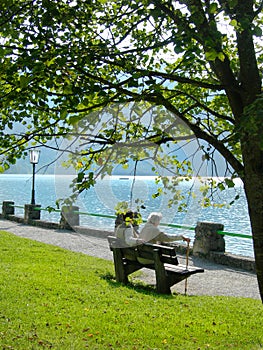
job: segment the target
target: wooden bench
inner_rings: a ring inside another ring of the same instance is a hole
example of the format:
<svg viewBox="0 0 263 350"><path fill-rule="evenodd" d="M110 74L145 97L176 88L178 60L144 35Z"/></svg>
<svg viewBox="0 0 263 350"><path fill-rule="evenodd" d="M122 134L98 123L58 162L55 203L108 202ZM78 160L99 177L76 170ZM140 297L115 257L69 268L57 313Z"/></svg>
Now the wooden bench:
<svg viewBox="0 0 263 350"><path fill-rule="evenodd" d="M108 236L108 240L110 248L113 253L116 281L126 284L128 283L128 277L130 274L143 268L147 268L155 270L156 282L156 289L158 293L167 294L171 293L170 287L194 274L204 272L204 269L193 267L186 267L179 264L176 254L176 247L147 243L133 247L123 246L123 242L117 238L112 236ZM138 258L151 260L152 264L146 264L138 261Z"/></svg>

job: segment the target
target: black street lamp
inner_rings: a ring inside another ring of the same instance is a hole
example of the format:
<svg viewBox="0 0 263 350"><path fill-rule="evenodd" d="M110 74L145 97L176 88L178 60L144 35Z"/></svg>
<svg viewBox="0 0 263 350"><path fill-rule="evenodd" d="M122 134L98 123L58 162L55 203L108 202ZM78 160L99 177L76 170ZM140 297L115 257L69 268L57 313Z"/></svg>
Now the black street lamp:
<svg viewBox="0 0 263 350"><path fill-rule="evenodd" d="M35 165L38 163L40 154L40 150L34 148L29 150L30 160L30 162L33 166L33 175L32 186L32 190L31 205L34 205L35 203Z"/></svg>

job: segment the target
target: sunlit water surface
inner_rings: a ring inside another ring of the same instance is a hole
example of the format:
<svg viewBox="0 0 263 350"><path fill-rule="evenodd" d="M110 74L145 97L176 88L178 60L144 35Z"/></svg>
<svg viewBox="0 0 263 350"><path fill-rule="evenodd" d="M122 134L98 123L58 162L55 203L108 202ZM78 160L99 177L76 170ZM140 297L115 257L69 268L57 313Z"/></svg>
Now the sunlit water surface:
<svg viewBox="0 0 263 350"><path fill-rule="evenodd" d="M236 188L220 192L219 197L215 194L213 200L228 203L239 193L240 199L233 204L222 208L214 207L202 208L199 202L201 198L198 181L184 182L177 187L185 194L190 190L196 194L196 198L188 197L188 212L178 212L176 205L171 208L166 207L172 193L153 199L151 195L157 192L157 186L153 177L136 177L135 182L133 177L113 176L98 181L95 187L81 194L76 204L80 209L81 213L91 213L107 215L115 215L114 208L119 201L133 201L132 208L136 207L135 200L139 199L146 209L141 209L141 214L145 220L151 211L161 211L163 215L162 223L185 225L194 227L199 220L224 224L224 231L252 235L245 196L240 183ZM50 207L56 207L55 203L57 199L69 196L71 191L69 186L73 177L62 175L36 175L35 201L43 208ZM14 201L16 205L23 205L31 202L32 176L26 175L1 174L0 179L0 201L9 200ZM235 254L253 257L252 239L246 239L237 237L225 236L226 246L226 251ZM96 217L80 214L80 225L105 229L114 229L114 219ZM61 214L57 212L50 212L42 210L41 219L58 223ZM163 227L164 231L171 233L184 234L193 239L195 231ZM23 208L15 208L16 215L23 215Z"/></svg>

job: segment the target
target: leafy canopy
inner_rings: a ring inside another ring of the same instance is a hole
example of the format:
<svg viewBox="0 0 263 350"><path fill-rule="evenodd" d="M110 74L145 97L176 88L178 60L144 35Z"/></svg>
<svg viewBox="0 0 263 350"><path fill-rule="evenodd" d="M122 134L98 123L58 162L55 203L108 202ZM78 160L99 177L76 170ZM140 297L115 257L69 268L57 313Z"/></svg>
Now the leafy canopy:
<svg viewBox="0 0 263 350"><path fill-rule="evenodd" d="M74 163L79 174L75 184L77 192L94 184L95 175L110 173L117 162L128 168L129 158L136 162L151 158L153 163L153 171L162 176L160 168L169 170L169 174L177 177L196 175L199 168L193 170L193 158L200 151L203 155L201 162L209 163L210 175L229 175L243 177L243 161L241 151L241 143L257 124L249 121L243 115L244 106L248 108L260 93L261 83L259 71L262 67L262 45L260 40L262 24L261 1L216 0L140 1L108 1L100 0L88 1L10 0L1 2L0 42L1 76L1 114L0 129L2 164L4 170L17 159L27 155L27 149L33 145L49 147L70 153L70 162ZM190 157L178 158L178 151L196 137L198 141ZM215 160L218 153L226 160L223 174L219 174ZM232 179L212 185L221 188L234 186ZM166 149L170 147L174 150L170 154ZM60 142L66 138L67 142Z"/></svg>

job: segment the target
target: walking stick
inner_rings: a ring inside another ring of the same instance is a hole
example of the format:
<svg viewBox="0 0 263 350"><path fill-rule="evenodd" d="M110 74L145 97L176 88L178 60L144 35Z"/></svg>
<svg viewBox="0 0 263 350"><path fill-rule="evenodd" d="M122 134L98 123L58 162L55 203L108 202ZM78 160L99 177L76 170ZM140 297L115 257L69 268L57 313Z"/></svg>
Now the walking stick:
<svg viewBox="0 0 263 350"><path fill-rule="evenodd" d="M187 244L186 257L186 270L188 269L189 257L189 251L190 247L189 246L190 242L188 240ZM187 293L187 277L185 280L185 296Z"/></svg>

